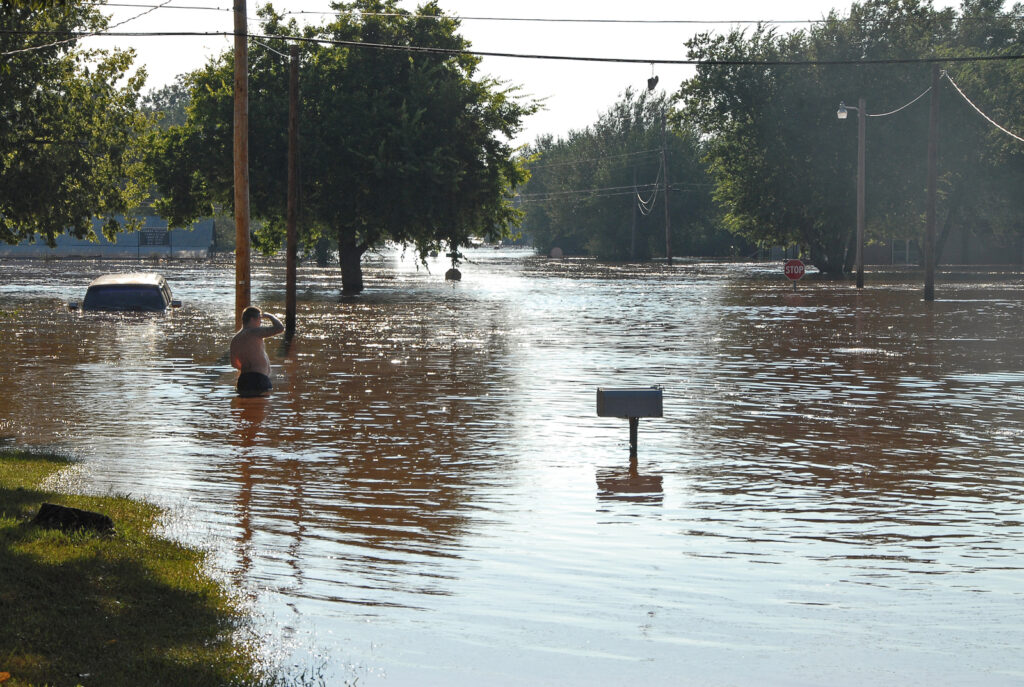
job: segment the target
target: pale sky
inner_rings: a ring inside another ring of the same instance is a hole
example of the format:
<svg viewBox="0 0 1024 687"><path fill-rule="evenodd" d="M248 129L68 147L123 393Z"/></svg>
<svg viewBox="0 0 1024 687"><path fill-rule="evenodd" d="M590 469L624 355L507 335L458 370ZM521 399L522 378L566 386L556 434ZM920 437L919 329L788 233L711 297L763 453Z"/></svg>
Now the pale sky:
<svg viewBox="0 0 1024 687"><path fill-rule="evenodd" d="M659 89L675 90L682 80L692 75L692 66L648 64L646 60L686 60L685 40L702 30L723 33L738 25L747 26L759 20L780 22L779 31L786 32L807 26L798 21L822 19L833 6L846 15L850 5L826 0L720 0L711 3L688 0L559 0L439 0L444 12L463 17L461 32L478 51L539 55L562 55L640 59L644 64L624 64L485 57L480 72L521 87L524 93L546 100L546 109L530 117L517 142L527 144L543 133L558 135L590 125L613 104L628 86L641 91L652 74L659 75ZM172 82L176 76L201 66L208 57L232 48L231 37L205 37L89 38L85 45L98 48L135 47L137 54L136 65L145 65L149 74L146 90ZM104 9L116 24L147 11L146 5L169 4L112 29L116 31L233 31L232 0L110 0L139 6L111 6ZM578 23L481 20L469 17L630 20L710 23ZM329 0L275 0L275 9L308 13L331 11ZM250 31L259 32L256 9L264 0L248 0ZM299 22L321 23L327 18L320 14L299 14ZM957 1L936 0L935 7L959 6ZM419 3L406 0L401 5L412 12Z"/></svg>

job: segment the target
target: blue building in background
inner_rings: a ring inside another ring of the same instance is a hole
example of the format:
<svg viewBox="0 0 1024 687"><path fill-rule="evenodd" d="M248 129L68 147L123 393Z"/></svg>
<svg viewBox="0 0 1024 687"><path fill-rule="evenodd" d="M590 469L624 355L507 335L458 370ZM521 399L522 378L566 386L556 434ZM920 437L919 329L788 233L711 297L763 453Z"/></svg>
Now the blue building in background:
<svg viewBox="0 0 1024 687"><path fill-rule="evenodd" d="M94 228L99 237L95 242L66 235L57 236L57 247L51 248L39 237L33 242L26 241L16 245L0 244L0 257L32 257L115 258L119 259L164 257L185 258L203 258L208 256L214 244L214 220L209 219L198 222L190 229L168 229L167 221L155 216L146 216L140 231L119 233L114 243L109 242L101 235L99 222L94 220Z"/></svg>

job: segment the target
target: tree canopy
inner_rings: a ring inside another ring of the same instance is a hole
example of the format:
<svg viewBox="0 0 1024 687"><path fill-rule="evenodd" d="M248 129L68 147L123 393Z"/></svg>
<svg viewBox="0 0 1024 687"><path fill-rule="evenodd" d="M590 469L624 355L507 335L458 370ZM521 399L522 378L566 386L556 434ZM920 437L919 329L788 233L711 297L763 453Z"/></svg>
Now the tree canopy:
<svg viewBox="0 0 1024 687"><path fill-rule="evenodd" d="M674 254L703 255L730 254L736 239L720 231L717 214L711 202L711 180L701 160L702 148L699 133L683 121L663 129L669 106L667 95L626 90L618 101L591 126L562 138L542 137L524 153L531 176L520 197L527 215L522 228L544 253L555 247L569 254L587 254L614 260L643 260L666 254L662 151L667 150L671 239Z"/></svg>
<svg viewBox="0 0 1024 687"><path fill-rule="evenodd" d="M841 274L852 264L856 202L856 123L838 121L835 112L840 100L854 106L860 96L867 99L868 234L916 238L923 232L926 174L928 97L902 109L930 86L930 60L969 55L995 55L1021 49L1020 17L1000 14L998 0L967 0L959 17L952 9L937 10L921 0L869 0L853 4L846 18L833 13L812 28L781 35L768 26L723 35L700 34L687 43L691 57L702 60L695 77L683 83L677 95L708 140L706 159L715 179L715 198L724 210L728 229L759 242L798 243L809 246L813 263L826 273ZM945 80L940 90L940 187L947 227L954 208L980 196L966 191L980 182L985 185L988 207L978 207L984 216L995 217L1002 209L1020 208L1011 194L997 199L998 179L1019 175L1022 149L997 154L991 129L965 108ZM1012 103L999 93L1001 79L1021 72L1018 63L990 63L950 67L950 73L963 74L990 105ZM993 112L1007 113L1007 122L1020 122L1020 116L994 107Z"/></svg>
<svg viewBox="0 0 1024 687"><path fill-rule="evenodd" d="M107 22L92 3L72 1L56 3L0 3L0 156L0 241L15 243L40 236L52 247L58 235L68 232L78 238L95 237L93 219L100 219L104 236L112 240L121 228L123 217L140 206L148 186L139 143L149 121L137 109L138 94L146 75L143 70L128 78L133 53L77 50L74 32L101 30Z"/></svg>
<svg viewBox="0 0 1024 687"><path fill-rule="evenodd" d="M475 236L494 238L507 234L519 218L510 201L510 191L526 179L509 142L535 106L516 97L515 89L476 74L480 59L460 52L468 48L455 18L445 16L433 1L411 13L398 7L396 0L361 0L338 4L339 15L329 23L300 31L294 22L285 23L269 4L260 11L264 35L302 37L300 90L301 224L308 243L323 235L337 238L345 291L357 292L363 288L359 260L365 251L389 241L413 245L421 256L445 248L455 253ZM152 161L163 198L158 209L177 225L211 213L214 203L229 207L232 201L232 54L227 53L187 77L190 95L186 124L169 128L155 138ZM286 212L286 187L288 88L287 39L250 42L250 174L252 215L264 221L259 241L270 250L280 246Z"/></svg>

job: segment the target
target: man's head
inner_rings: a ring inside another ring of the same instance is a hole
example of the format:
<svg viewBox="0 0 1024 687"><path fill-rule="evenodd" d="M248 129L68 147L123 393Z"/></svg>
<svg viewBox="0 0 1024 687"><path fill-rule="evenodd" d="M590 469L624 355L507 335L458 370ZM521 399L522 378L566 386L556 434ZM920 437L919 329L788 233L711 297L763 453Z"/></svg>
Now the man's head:
<svg viewBox="0 0 1024 687"><path fill-rule="evenodd" d="M257 326L259 325L262 314L260 309L254 306L250 306L243 310L241 321L243 327L248 326Z"/></svg>

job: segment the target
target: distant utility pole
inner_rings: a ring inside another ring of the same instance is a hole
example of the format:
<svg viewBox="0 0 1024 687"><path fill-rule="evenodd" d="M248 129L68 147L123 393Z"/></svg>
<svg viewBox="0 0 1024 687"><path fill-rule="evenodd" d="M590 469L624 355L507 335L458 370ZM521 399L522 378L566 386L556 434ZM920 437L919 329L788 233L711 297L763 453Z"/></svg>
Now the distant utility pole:
<svg viewBox="0 0 1024 687"><path fill-rule="evenodd" d="M241 328L241 312L250 305L251 291L250 274L249 199L248 128L248 98L247 19L246 0L235 0L234 5L234 207L236 230L235 265L235 305L236 329Z"/></svg>
<svg viewBox="0 0 1024 687"><path fill-rule="evenodd" d="M935 251L937 164L939 101L939 68L938 64L932 64L932 70L927 158L927 192L926 215L925 250L925 272L924 301L934 301L934 284L936 264Z"/></svg>
<svg viewBox="0 0 1024 687"><path fill-rule="evenodd" d="M866 102L864 97L860 97L858 103L858 160L857 183L857 203L856 218L857 224L856 269L856 288L863 289L864 285L864 252L865 230L865 156Z"/></svg>
<svg viewBox="0 0 1024 687"><path fill-rule="evenodd" d="M293 44L290 48L289 112L288 155L287 233L286 251L287 255L286 274L286 310L285 337L290 337L294 334L296 326L296 276L297 242L298 186L298 115L299 93L298 89L299 67L299 46Z"/></svg>
<svg viewBox="0 0 1024 687"><path fill-rule="evenodd" d="M667 158L667 111L663 107L662 116L662 160L664 187L664 192L663 196L664 204L665 228L665 235L667 264L672 266L672 251L670 227L669 194L669 180Z"/></svg>
<svg viewBox="0 0 1024 687"><path fill-rule="evenodd" d="M636 245L637 223L638 203L637 182L637 172L635 166L633 169L633 190L634 192L631 205L632 209L631 241L630 244L630 260L636 261Z"/></svg>

